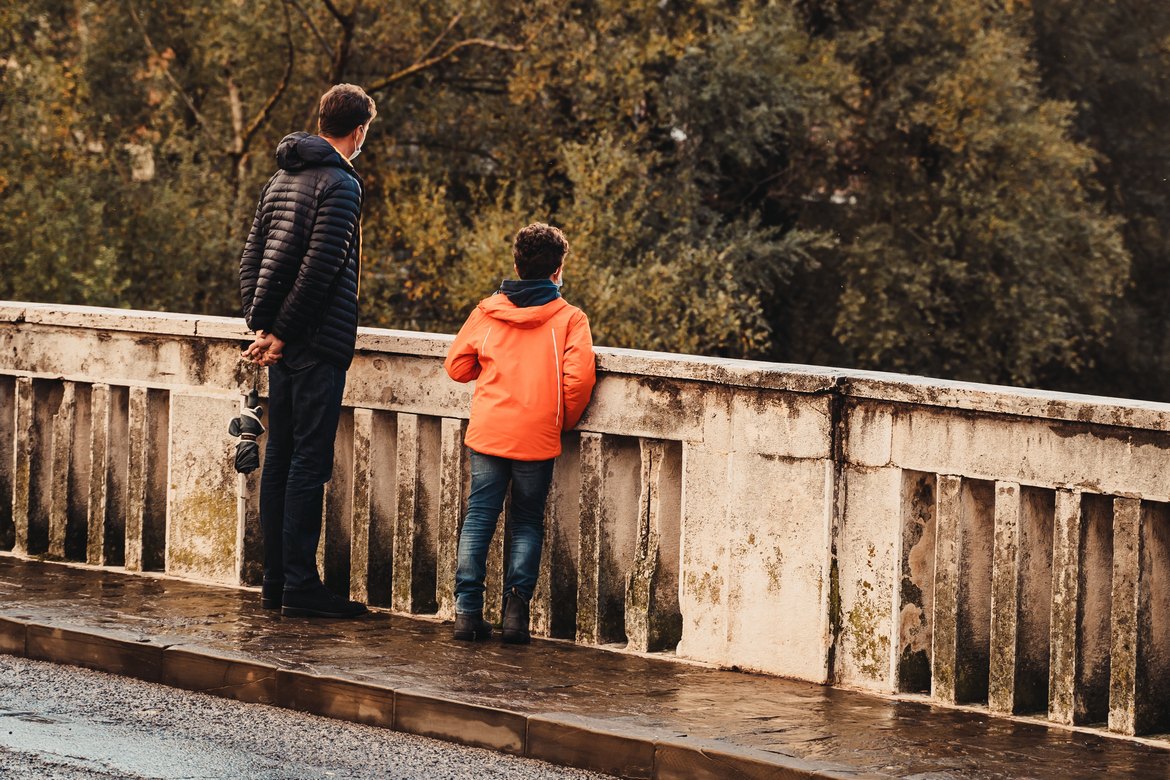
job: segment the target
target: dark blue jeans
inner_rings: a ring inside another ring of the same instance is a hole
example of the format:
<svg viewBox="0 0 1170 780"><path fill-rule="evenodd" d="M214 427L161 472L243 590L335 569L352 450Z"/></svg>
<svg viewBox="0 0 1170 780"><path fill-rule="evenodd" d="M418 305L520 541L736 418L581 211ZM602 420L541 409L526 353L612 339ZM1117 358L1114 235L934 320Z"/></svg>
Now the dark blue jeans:
<svg viewBox="0 0 1170 780"><path fill-rule="evenodd" d="M522 461L487 455L470 450L471 487L466 514L459 538L455 593L457 614L482 611L488 553L510 482L511 486L511 530L509 546L505 554L505 593L515 593L526 601L531 599L536 585L543 541L545 504L552 478L554 460Z"/></svg>
<svg viewBox="0 0 1170 780"><path fill-rule="evenodd" d="M316 555L321 533L324 486L332 476L334 447L347 371L322 360L285 359L269 367L269 396L267 441L260 491L260 512L264 551L264 583L272 588L283 582L285 590L302 590L319 586L321 581L317 568Z"/></svg>

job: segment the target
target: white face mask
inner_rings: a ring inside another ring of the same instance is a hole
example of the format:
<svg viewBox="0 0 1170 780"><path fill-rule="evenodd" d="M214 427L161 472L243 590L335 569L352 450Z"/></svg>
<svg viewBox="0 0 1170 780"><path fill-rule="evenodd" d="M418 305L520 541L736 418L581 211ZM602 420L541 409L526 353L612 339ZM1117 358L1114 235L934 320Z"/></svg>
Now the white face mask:
<svg viewBox="0 0 1170 780"><path fill-rule="evenodd" d="M363 130L362 140L357 146L353 152L348 158L351 162L358 157L361 152L368 133L368 130Z"/></svg>

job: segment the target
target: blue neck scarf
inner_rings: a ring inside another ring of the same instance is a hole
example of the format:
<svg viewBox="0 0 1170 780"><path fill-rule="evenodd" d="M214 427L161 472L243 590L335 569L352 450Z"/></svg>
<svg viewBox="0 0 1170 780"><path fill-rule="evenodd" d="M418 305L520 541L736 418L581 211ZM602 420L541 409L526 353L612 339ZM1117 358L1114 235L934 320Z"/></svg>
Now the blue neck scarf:
<svg viewBox="0 0 1170 780"><path fill-rule="evenodd" d="M544 305L560 297L559 287L548 279L539 279L537 280L503 280L499 291L507 296L512 303L519 308L524 308Z"/></svg>

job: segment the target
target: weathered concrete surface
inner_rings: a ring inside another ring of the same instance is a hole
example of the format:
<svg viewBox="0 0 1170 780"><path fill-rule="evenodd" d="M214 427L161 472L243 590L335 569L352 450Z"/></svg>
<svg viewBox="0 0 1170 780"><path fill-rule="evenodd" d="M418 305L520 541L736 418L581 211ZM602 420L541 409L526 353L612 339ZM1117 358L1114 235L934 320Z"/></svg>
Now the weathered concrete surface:
<svg viewBox="0 0 1170 780"><path fill-rule="evenodd" d="M1058 723L1070 724L1074 722L1076 693L1076 671L1081 650L1078 640L1078 615L1081 599L1081 575L1082 495L1074 491L1058 491L1056 495L1053 558L1052 640L1049 691L1049 719Z"/></svg>
<svg viewBox="0 0 1170 780"><path fill-rule="evenodd" d="M376 613L366 620L317 622L282 618L260 609L256 592L204 587L171 580L31 562L0 556L0 651L21 652L8 639L43 623L64 639L54 646L63 661L98 664L118 661L118 655L81 657L82 636L104 641L107 648L150 654L157 678L185 679L188 686L222 695L256 701L259 671L277 669L269 694L278 704L412 730L421 725L457 742L491 741L496 749L516 749L516 718L528 724L523 752L565 762L580 761L641 777L925 777L988 780L1026 776L1162 778L1169 753L1153 746L1017 720L989 719L979 713L948 710L786 680L738 673L539 640L527 647L457 643L449 638L450 624Z"/></svg>
<svg viewBox="0 0 1170 780"><path fill-rule="evenodd" d="M844 477L847 487L842 526L838 540L837 559L840 573L839 591L842 608L840 632L837 643L835 674L837 678L883 690L896 690L896 655L893 650L899 639L900 617L893 612L899 586L901 551L899 526L903 509L900 499L903 476L899 469L849 466Z"/></svg>
<svg viewBox="0 0 1170 780"><path fill-rule="evenodd" d="M228 584L237 583L236 557L238 526L236 493L238 484L232 464L236 441L227 433L227 421L239 413L239 401L228 398L175 394L170 395L170 432L171 446L166 555L167 572Z"/></svg>
<svg viewBox="0 0 1170 780"><path fill-rule="evenodd" d="M936 691L939 701L989 703L1000 712L1052 712L1054 718L1149 733L1167 727L1156 695L1170 659L1170 613L1158 573L1170 566L1160 524L1143 519L1135 533L1132 517L1158 518L1170 510L1170 406L853 371L598 348L598 390L577 431L565 434L548 504L545 558L532 607L536 634L667 652L700 661L887 692ZM245 329L239 320L0 302L0 549L229 583L255 582L258 575L257 479L236 477L224 428L247 389L266 390L265 375L238 360ZM401 612L451 615L454 554L467 488L466 456L461 444L472 387L447 380L441 364L451 336L362 329L349 379L321 551L327 582L339 590ZM506 520L489 557L488 616L498 614ZM210 526L174 499L202 492L215 504Z"/></svg>

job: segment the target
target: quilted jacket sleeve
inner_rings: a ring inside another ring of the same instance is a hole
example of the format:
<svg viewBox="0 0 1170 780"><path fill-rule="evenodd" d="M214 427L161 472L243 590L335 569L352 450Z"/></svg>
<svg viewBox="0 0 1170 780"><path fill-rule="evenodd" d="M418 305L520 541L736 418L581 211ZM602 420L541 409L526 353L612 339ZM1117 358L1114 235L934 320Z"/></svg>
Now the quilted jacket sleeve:
<svg viewBox="0 0 1170 780"><path fill-rule="evenodd" d="M253 303L261 268L265 242L263 213L267 186L266 186L258 203L253 223L242 254L240 264L240 289L243 316L251 329L256 329L252 322Z"/></svg>
<svg viewBox="0 0 1170 780"><path fill-rule="evenodd" d="M319 317L327 296L340 271L348 261L351 245L356 239L361 207L361 190L356 180L347 177L324 192L320 200L309 236L304 258L287 294L284 298L271 329L277 335L285 341L293 341L306 332Z"/></svg>

